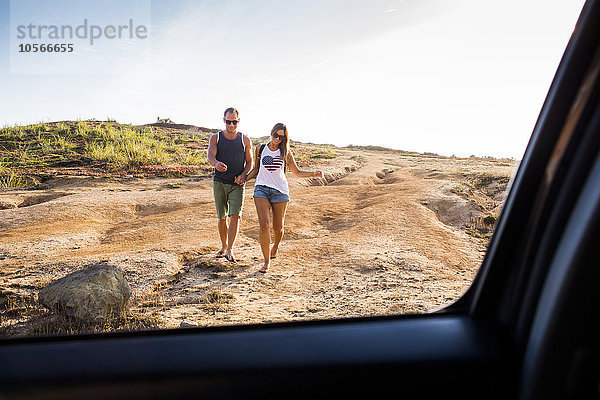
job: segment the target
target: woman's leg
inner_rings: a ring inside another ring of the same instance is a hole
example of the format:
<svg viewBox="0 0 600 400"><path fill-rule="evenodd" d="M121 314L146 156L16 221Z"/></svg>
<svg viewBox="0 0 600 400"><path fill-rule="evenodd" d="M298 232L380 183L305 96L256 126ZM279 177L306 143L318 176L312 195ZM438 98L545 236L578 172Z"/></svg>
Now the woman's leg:
<svg viewBox="0 0 600 400"><path fill-rule="evenodd" d="M284 220L288 202L284 202L280 203L272 203L273 213L273 221L274 241L273 246L270 252L270 257L274 259L278 251L278 247L282 239L284 232Z"/></svg>
<svg viewBox="0 0 600 400"><path fill-rule="evenodd" d="M267 199L259 197L254 197L255 204L259 221L259 241L264 259L264 264L260 272L266 272L270 265L270 259L269 255L270 247L270 215L271 203Z"/></svg>

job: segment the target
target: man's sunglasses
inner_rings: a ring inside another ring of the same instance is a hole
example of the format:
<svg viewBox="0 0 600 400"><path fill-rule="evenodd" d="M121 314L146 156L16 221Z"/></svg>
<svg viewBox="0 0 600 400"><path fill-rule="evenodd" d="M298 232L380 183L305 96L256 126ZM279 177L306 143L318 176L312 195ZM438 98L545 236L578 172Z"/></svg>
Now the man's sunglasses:
<svg viewBox="0 0 600 400"><path fill-rule="evenodd" d="M273 133L272 136L273 138L277 138L281 140L285 139L285 135L280 135L276 133Z"/></svg>
<svg viewBox="0 0 600 400"><path fill-rule="evenodd" d="M228 126L230 124L237 125L239 121L239 120L225 120L225 122Z"/></svg>

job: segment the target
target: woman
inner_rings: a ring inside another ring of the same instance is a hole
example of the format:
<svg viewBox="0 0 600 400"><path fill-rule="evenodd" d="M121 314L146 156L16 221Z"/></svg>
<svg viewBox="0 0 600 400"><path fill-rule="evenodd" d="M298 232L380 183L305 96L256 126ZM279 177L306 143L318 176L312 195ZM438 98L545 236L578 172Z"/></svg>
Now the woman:
<svg viewBox="0 0 600 400"><path fill-rule="evenodd" d="M256 150L254 168L247 174L247 180L256 177L254 198L260 225L259 240L264 259L264 265L258 272L266 273L269 269L271 260L275 258L284 232L284 221L286 210L289 200L289 188L285 173L286 166L298 177L323 177L322 171L300 171L289 148L289 140L287 126L282 123L276 123L271 132L271 140L267 145L257 146ZM271 209L273 218L274 243L270 248L270 213Z"/></svg>

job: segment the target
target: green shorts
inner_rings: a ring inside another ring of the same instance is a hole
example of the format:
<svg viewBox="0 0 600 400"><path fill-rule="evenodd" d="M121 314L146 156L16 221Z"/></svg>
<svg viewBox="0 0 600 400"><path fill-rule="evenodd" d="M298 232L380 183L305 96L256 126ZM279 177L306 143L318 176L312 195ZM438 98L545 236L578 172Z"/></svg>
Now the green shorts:
<svg viewBox="0 0 600 400"><path fill-rule="evenodd" d="M245 187L234 184L228 184L217 181L213 181L213 192L218 219L223 219L228 216L235 215L241 216L244 199Z"/></svg>

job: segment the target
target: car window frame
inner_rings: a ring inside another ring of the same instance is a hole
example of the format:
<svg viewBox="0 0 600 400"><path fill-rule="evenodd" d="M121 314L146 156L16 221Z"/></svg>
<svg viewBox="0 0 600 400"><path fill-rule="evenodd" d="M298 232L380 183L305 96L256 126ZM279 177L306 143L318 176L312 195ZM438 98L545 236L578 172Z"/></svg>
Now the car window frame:
<svg viewBox="0 0 600 400"><path fill-rule="evenodd" d="M236 382L269 372L286 377L299 372L313 379L314 387L298 388L297 394L309 393L316 388L327 389L327 379L335 380L345 373L352 377L362 376L368 382L377 382L377 374L395 376L401 383L413 378L417 385L427 383L417 373L444 372L435 377L446 384L446 388L422 387L424 393L445 393L471 381L466 398L476 398L503 382L508 382L496 392L507 396L518 392L518 377L513 369L522 359L522 352L515 348L520 314L516 310L525 306L537 311L539 296L527 300L526 290L534 279L540 285L547 274L533 274L528 256L537 253L522 243L533 243L538 249L542 239L532 237L539 233L539 208L548 206L547 199L539 195L549 183L544 178L572 105L585 79L585 72L593 59L587 50L598 47L599 1L589 0L583 10L552 85L522 162L516 175L481 268L469 290L455 304L431 314L369 317L242 326L182 329L163 331L112 333L61 337L0 339L0 393L23 393L23 387L34 383L34 389L66 393L75 381L89 386L108 385L115 390L119 383L130 380L154 388L150 381L163 382L179 377L198 383L198 376L209 376L224 384L214 387L236 387ZM573 209L553 201L552 206L570 215ZM562 168L573 168L572 159L565 158L560 164ZM559 235L565 228L567 223L555 227ZM280 381L273 383L274 390L283 388ZM552 176L565 181L566 173ZM101 357L113 355L110 364ZM473 383L473 375L482 379ZM529 336L526 328L521 334ZM406 375L397 376L399 370Z"/></svg>

